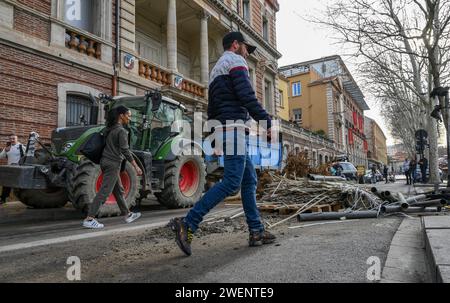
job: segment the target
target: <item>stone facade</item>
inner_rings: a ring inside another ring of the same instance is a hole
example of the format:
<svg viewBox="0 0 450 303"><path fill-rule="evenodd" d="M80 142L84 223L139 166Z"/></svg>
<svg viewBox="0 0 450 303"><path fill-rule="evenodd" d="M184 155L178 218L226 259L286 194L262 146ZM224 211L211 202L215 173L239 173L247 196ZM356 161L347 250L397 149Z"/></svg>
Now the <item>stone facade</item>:
<svg viewBox="0 0 450 303"><path fill-rule="evenodd" d="M289 80L290 90L289 104L291 117L294 117L296 111L301 113L300 126L312 132L325 133L328 139L333 142L335 154L339 156L347 156L353 164L367 166L367 148L366 137L364 133L364 111L369 109L359 88L339 55L325 58L300 63L280 68L280 73Z"/></svg>
<svg viewBox="0 0 450 303"><path fill-rule="evenodd" d="M369 163L373 163L379 165L388 165L388 154L387 150L386 137L384 133L376 121L368 117L365 117L365 129L367 137L368 147L368 159Z"/></svg>
<svg viewBox="0 0 450 303"><path fill-rule="evenodd" d="M81 0L69 2L61 0L0 0L0 86L2 90L0 97L0 110L4 113L0 123L0 143L12 132L18 133L21 141L25 141L30 131L37 131L47 143L53 129L63 125L69 115L68 97L87 98L89 92L101 92L112 95L121 94L131 95L140 94L151 88L159 88L165 94L182 102L191 110L205 111L207 103L207 83L209 71L223 52L221 41L224 34L231 30L241 30L251 42L258 46L258 51L248 59L252 79L261 102L275 115L276 110L278 78L277 61L281 56L276 47L276 13L280 9L276 0L235 0L194 0L189 2L177 0L150 0L146 1L120 0ZM86 20L77 10L89 4L90 19ZM116 3L120 6L119 33L116 29ZM252 10L244 12L244 4ZM75 6L67 8L65 2ZM85 25L78 25L79 18Z"/></svg>

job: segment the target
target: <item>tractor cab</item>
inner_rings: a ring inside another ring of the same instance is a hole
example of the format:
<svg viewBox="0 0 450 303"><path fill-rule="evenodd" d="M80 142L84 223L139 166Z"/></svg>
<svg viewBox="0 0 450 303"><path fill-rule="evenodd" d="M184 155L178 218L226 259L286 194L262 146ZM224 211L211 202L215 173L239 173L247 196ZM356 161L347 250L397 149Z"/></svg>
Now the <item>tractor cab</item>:
<svg viewBox="0 0 450 303"><path fill-rule="evenodd" d="M107 111L117 106L122 105L130 109L132 113L132 121L128 127L130 132L130 147L134 150L149 152L155 155L167 141L180 134L179 132L173 132L172 128L173 122L188 119L185 115L186 109L184 105L170 98L164 97L158 94L149 93L145 96L123 97L113 98L111 104L104 109Z"/></svg>

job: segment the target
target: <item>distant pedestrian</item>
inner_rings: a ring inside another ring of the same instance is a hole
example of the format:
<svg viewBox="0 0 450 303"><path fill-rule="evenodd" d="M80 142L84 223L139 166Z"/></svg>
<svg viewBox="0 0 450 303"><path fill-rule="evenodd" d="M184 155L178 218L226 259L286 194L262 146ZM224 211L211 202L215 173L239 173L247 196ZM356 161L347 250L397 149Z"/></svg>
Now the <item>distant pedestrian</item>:
<svg viewBox="0 0 450 303"><path fill-rule="evenodd" d="M417 181L417 163L416 159L412 159L410 163L410 172L411 176L412 184L415 184Z"/></svg>
<svg viewBox="0 0 450 303"><path fill-rule="evenodd" d="M371 182L372 184L376 184L377 182L377 167L374 163L371 168Z"/></svg>
<svg viewBox="0 0 450 303"><path fill-rule="evenodd" d="M332 165L331 165L329 169L332 176L336 176L337 171L335 167Z"/></svg>
<svg viewBox="0 0 450 303"><path fill-rule="evenodd" d="M422 183L427 183L427 176L428 162L427 158L423 157L419 162L419 164L422 176Z"/></svg>
<svg viewBox="0 0 450 303"><path fill-rule="evenodd" d="M411 185L411 178L410 165L410 161L407 159L405 159L405 160L402 167L404 173L406 177L407 185Z"/></svg>
<svg viewBox="0 0 450 303"><path fill-rule="evenodd" d="M130 162L135 169L138 176L142 176L142 171L137 164L132 155L129 147L128 138L128 133L123 126L128 125L131 120L131 111L123 105L113 109L108 113L106 135L106 144L101 159L100 164L103 174L103 181L101 186L93 201L89 206L88 216L83 223L83 227L91 229L100 229L105 226L95 219L101 206L105 203L108 197L113 194L121 211L125 218L125 223L131 223L139 218L142 214L138 213L130 212L124 197L124 191L120 177L121 165L125 160Z"/></svg>
<svg viewBox="0 0 450 303"><path fill-rule="evenodd" d="M383 173L384 179L385 177L386 185L389 181L388 178L389 170L387 166L384 166Z"/></svg>
<svg viewBox="0 0 450 303"><path fill-rule="evenodd" d="M333 166L335 172L335 176L342 176L342 172L343 170L342 166L338 163L335 163Z"/></svg>
<svg viewBox="0 0 450 303"><path fill-rule="evenodd" d="M7 165L17 165L22 157L24 157L25 149L23 145L19 143L17 135L11 134L5 148L0 153L0 159L7 158ZM3 187L2 192L0 199L0 204L4 204L9 196L11 192L11 188L7 187Z"/></svg>

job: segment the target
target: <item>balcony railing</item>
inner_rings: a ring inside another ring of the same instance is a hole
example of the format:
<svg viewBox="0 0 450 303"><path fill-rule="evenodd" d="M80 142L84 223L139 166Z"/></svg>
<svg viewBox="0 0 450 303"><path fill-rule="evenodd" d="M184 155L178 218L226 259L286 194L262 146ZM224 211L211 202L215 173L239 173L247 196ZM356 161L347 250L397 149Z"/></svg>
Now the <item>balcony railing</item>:
<svg viewBox="0 0 450 303"><path fill-rule="evenodd" d="M74 50L80 53L85 54L90 57L96 58L100 60L102 55L101 48L101 43L75 31L67 29L65 39L65 44L67 48Z"/></svg>
<svg viewBox="0 0 450 303"><path fill-rule="evenodd" d="M141 59L140 61L139 59L139 74L140 76L157 83L164 85L170 85L172 82L170 73L166 70L163 69L163 68L149 62Z"/></svg>
<svg viewBox="0 0 450 303"><path fill-rule="evenodd" d="M182 85L182 90L203 98L206 97L205 90L204 86L193 81L184 79Z"/></svg>
<svg viewBox="0 0 450 303"><path fill-rule="evenodd" d="M183 91L194 95L202 98L206 98L206 90L205 86L192 80L184 78L170 72L162 67L147 60L143 59L139 59L139 76L151 81L158 83L164 86L168 85L174 87ZM178 85L176 85L174 79L178 78L181 79Z"/></svg>

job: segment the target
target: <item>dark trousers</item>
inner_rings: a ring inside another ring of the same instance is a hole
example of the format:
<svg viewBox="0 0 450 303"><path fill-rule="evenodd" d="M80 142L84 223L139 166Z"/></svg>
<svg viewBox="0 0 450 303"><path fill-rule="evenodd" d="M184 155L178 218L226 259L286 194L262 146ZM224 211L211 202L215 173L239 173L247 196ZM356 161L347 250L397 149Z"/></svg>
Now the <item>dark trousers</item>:
<svg viewBox="0 0 450 303"><path fill-rule="evenodd" d="M426 172L427 169L426 168L422 168L421 170L422 178L422 183L427 183L427 179Z"/></svg>
<svg viewBox="0 0 450 303"><path fill-rule="evenodd" d="M11 190L11 188L7 187L3 187L2 189L2 193L1 196L0 201L6 201L6 199L10 196Z"/></svg>
<svg viewBox="0 0 450 303"><path fill-rule="evenodd" d="M410 171L406 171L408 172L405 172L405 174L407 182L408 185L412 184L411 172Z"/></svg>
<svg viewBox="0 0 450 303"><path fill-rule="evenodd" d="M116 199L118 205L122 213L122 215L126 215L129 211L129 210L124 197L124 190L120 180L120 176L121 162L114 162L104 158L102 158L100 164L103 174L103 181L102 185L100 189L89 208L88 217L94 217L97 215L100 208L106 201L111 194L112 193Z"/></svg>

